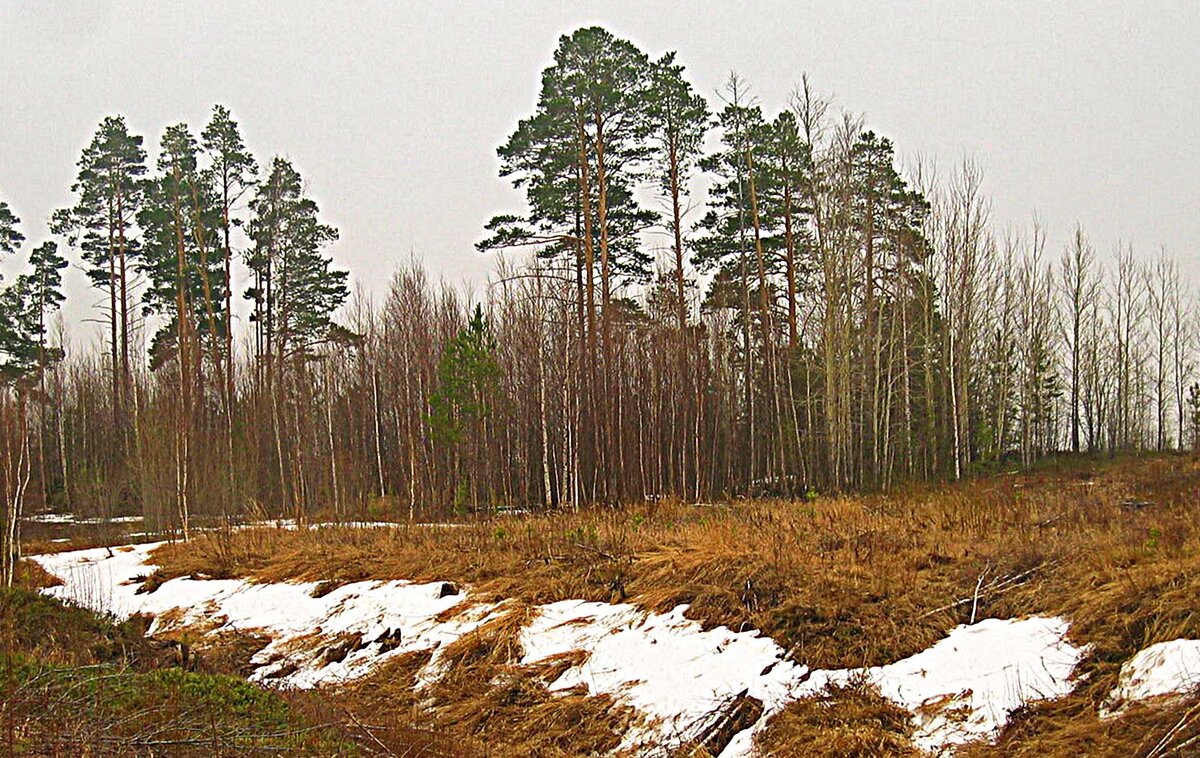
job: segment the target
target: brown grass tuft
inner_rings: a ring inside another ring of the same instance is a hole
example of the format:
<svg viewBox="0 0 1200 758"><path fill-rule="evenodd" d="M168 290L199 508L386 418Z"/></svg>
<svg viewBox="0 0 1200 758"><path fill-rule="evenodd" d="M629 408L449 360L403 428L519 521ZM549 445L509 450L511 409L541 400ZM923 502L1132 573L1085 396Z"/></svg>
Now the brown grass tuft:
<svg viewBox="0 0 1200 758"><path fill-rule="evenodd" d="M914 747L911 740L913 729L910 713L883 697L876 689L865 681L856 681L845 685L831 684L815 695L797 700L786 707L769 720L766 729L757 736L756 744L763 756L826 756L830 758L917 758L924 754Z"/></svg>
<svg viewBox="0 0 1200 758"><path fill-rule="evenodd" d="M1082 756L1102 758L1156 758L1193 756L1200 754L1200 696L1193 696L1169 704L1133 705L1118 718L1101 719L1092 701L1099 688L1088 686L1082 692L1061 700L1030 704L1013 713L1008 724L995 744L968 746L959 753L964 758L1078 758Z"/></svg>
<svg viewBox="0 0 1200 758"><path fill-rule="evenodd" d="M17 586L32 590L37 590L63 585L62 579L47 572L36 561L24 559L17 563L14 582Z"/></svg>

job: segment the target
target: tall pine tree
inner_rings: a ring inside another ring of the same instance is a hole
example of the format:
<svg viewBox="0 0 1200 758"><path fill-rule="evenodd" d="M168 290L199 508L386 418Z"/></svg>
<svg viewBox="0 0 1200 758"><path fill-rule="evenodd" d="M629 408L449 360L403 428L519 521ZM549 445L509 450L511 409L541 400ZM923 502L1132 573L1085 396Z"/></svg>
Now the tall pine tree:
<svg viewBox="0 0 1200 758"><path fill-rule="evenodd" d="M339 237L336 229L319 221L317 204L304 194L301 177L289 161L278 156L272 161L270 174L259 184L250 208L252 214L247 231L253 246L245 259L255 278L245 296L255 304L252 318L256 328L256 403L265 398L269 403L279 487L285 504L304 507L307 490L303 485L298 414L291 411L305 404L310 387L305 380L309 361L316 357L315 349L323 343L342 337L346 332L333 323L332 314L347 298L346 272L332 268L324 248Z"/></svg>
<svg viewBox="0 0 1200 758"><path fill-rule="evenodd" d="M94 286L107 290L109 298L110 350L112 374L111 399L114 427L126 429L126 410L131 392L130 311L133 265L140 251L136 220L143 198L146 154L142 146L143 138L130 132L123 116L105 117L79 161L77 178L71 189L77 197L75 206L54 213L51 229L64 235L81 250ZM118 461L124 457L123 445L117 452Z"/></svg>
<svg viewBox="0 0 1200 758"><path fill-rule="evenodd" d="M323 248L338 239L338 230L319 221L317 204L304 194L300 175L286 158L273 159L271 172L261 184L251 204L252 217L247 231L254 246L245 259L256 279L246 296L254 302L254 319L263 331L264 354L271 360L284 362L309 356L313 348L329 338L333 312L343 304L348 295L347 272L333 268Z"/></svg>
<svg viewBox="0 0 1200 758"><path fill-rule="evenodd" d="M677 326L682 331L687 325L687 308L685 288L685 255L683 233L683 218L689 181L701 154L703 140L710 124L710 113L705 99L696 93L684 76L684 67L675 61L676 54L672 51L654 62L648 104L648 119L658 145L654 157L654 170L660 191L668 200L671 212L667 222L672 238Z"/></svg>
<svg viewBox="0 0 1200 758"><path fill-rule="evenodd" d="M198 363L201 355L188 353L203 346L210 348L215 370L220 368L220 352L225 346L226 320L222 305L225 300L223 261L218 253L220 213L216 198L198 164L198 145L185 124L167 127L162 137L156 175L147 185L144 206L138 217L144 239L140 270L146 274L149 283L142 297L151 312L163 315L166 319L154 336L151 345L151 366L156 367L177 357L184 363Z"/></svg>
<svg viewBox="0 0 1200 758"><path fill-rule="evenodd" d="M0 287L0 505L2 509L0 526L0 585L11 586L20 554L19 528L25 497L31 478L34 456L28 411L30 397L41 395L43 368L61 356L61 350L48 350L45 339L47 315L62 303L60 270L67 264L57 254L56 243L46 242L30 253L32 272L19 275L11 285ZM16 227L20 221L4 202L0 201L0 253L14 254L24 238Z"/></svg>
<svg viewBox="0 0 1200 758"><path fill-rule="evenodd" d="M16 283L0 289L0 380L12 381L22 375L32 358L28 336L30 326L25 287L19 278ZM0 254L14 255L25 238L18 228L20 220L5 201L0 200Z"/></svg>
<svg viewBox="0 0 1200 758"><path fill-rule="evenodd" d="M239 202L255 186L258 170L257 163L244 144L238 125L227 108L215 104L211 119L201 135L203 150L208 155L207 184L217 196L220 211L221 251L220 260L223 266L222 289L224 295L222 324L224 328L224 392L227 417L231 417L235 387L232 328L232 230L241 225L241 220L236 214Z"/></svg>

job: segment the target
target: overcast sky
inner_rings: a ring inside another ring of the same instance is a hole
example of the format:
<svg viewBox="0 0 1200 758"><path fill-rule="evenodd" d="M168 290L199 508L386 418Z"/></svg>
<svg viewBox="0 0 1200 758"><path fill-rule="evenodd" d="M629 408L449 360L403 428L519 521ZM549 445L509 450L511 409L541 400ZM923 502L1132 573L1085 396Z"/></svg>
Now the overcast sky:
<svg viewBox="0 0 1200 758"><path fill-rule="evenodd" d="M1078 220L1105 255L1120 238L1149 258L1163 245L1200 277L1200 3L896 2L673 2L252 2L0 2L0 192L23 220L23 231L33 244L42 239L50 210L69 204L76 159L104 114L123 113L153 154L162 127L184 119L198 132L217 101L230 107L261 162L277 152L294 160L341 240L331 251L356 281L378 292L397 263L413 253L436 273L457 281L482 281L493 264L472 247L492 213L520 209L519 196L497 174L496 147L534 105L541 70L548 64L559 35L582 25L601 24L655 56L674 48L699 91L711 96L733 68L747 78L768 114L782 107L803 71L844 110L864 114L870 127L894 140L900 157L930 156L945 170L966 154L982 163L998 223L1027 223L1035 210L1047 226L1055 255ZM71 279L69 320L76 324L96 299L76 273Z"/></svg>

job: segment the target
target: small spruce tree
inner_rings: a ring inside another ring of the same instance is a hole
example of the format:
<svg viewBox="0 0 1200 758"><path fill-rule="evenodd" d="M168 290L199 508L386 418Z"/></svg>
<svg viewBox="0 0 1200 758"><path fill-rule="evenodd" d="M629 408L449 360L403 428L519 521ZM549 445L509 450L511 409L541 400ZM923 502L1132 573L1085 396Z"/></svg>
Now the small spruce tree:
<svg viewBox="0 0 1200 758"><path fill-rule="evenodd" d="M456 483L455 506L461 512L469 498L474 507L478 507L479 494L477 482L482 478L474 468L481 464L485 427L494 403L494 387L502 372L496 358L496 342L481 307L477 305L469 322L447 345L438 367L438 386L431 399L427 422L435 439L447 444L452 450L451 468Z"/></svg>

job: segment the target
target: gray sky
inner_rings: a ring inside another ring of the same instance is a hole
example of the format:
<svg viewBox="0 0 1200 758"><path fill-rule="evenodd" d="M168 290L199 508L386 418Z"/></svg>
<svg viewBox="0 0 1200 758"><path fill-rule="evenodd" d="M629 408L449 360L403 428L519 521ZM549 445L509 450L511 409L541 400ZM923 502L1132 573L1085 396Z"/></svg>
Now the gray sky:
<svg viewBox="0 0 1200 758"><path fill-rule="evenodd" d="M376 293L397 263L413 253L433 271L455 281L482 281L493 262L472 248L492 213L520 209L519 196L497 175L496 147L534 104L539 80L560 34L585 24L602 24L654 55L675 48L694 85L710 96L733 68L748 79L767 113L781 108L804 70L842 109L865 114L869 126L893 139L901 156L931 156L944 171L966 154L982 163L997 223L1027 223L1035 210L1049 229L1050 252L1056 255L1078 220L1103 254L1122 238L1148 259L1164 244L1197 278L1200 266L1200 3L763 2L706 4L678 2L253 2L0 2L0 195L15 208L31 243L42 239L50 210L70 203L76 159L103 115L122 112L153 154L163 126L185 119L198 132L216 101L230 107L261 162L277 152L295 160L328 219L342 231L333 256L356 280ZM72 274L68 320L75 324L97 298Z"/></svg>

